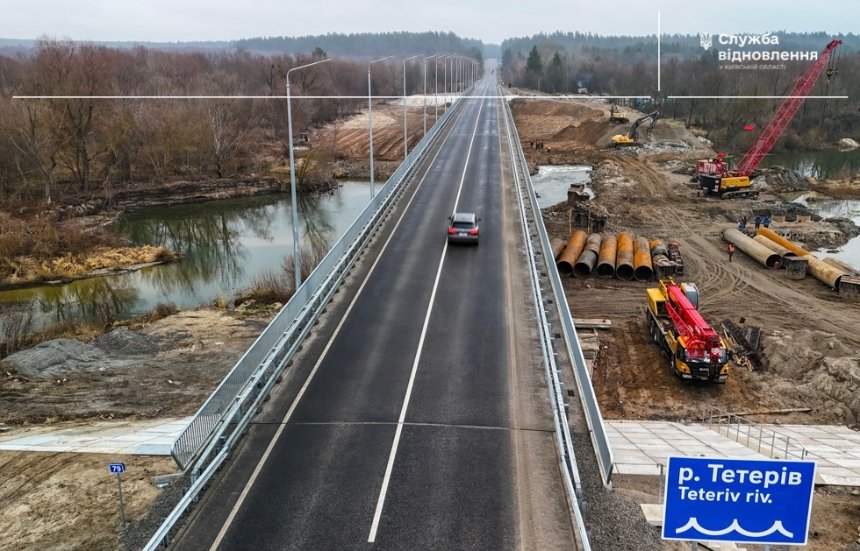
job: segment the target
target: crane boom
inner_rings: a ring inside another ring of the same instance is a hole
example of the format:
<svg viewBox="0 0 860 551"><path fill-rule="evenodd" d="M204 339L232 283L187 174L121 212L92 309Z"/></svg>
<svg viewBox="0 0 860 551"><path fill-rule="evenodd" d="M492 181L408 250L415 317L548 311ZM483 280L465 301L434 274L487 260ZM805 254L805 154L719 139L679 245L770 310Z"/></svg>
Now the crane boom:
<svg viewBox="0 0 860 551"><path fill-rule="evenodd" d="M812 90L835 48L841 44L842 40L832 40L820 55L814 64L801 76L797 79L794 85L775 111L757 141L744 155L735 167L735 172L741 176L750 176L758 166L762 159L773 147L790 124Z"/></svg>

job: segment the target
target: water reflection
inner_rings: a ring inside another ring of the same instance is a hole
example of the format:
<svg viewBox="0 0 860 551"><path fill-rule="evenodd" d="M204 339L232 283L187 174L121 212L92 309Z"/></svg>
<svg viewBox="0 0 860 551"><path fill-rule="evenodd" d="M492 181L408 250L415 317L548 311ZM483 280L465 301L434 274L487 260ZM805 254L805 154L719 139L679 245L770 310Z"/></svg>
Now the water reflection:
<svg viewBox="0 0 860 551"><path fill-rule="evenodd" d="M0 292L0 303L30 304L40 326L66 320L100 321L109 315L122 319L149 312L159 303L173 303L182 308L190 308L228 297L238 290L250 287L255 279L266 272L281 272L283 259L292 254L293 244L289 197L279 196L222 200L198 204L147 208L124 216L117 224L133 243L165 246L183 254L181 261L147 268L127 274L76 281L68 284ZM322 196L300 196L300 240L304 246L334 243L365 207L369 199L368 185L362 182L345 182L334 194Z"/></svg>
<svg viewBox="0 0 860 551"><path fill-rule="evenodd" d="M860 149L850 150L851 151L830 150L810 152L785 152L769 155L763 160L762 165L766 167L775 166L782 166L793 170L805 177L810 176L820 179L851 179L860 172Z"/></svg>

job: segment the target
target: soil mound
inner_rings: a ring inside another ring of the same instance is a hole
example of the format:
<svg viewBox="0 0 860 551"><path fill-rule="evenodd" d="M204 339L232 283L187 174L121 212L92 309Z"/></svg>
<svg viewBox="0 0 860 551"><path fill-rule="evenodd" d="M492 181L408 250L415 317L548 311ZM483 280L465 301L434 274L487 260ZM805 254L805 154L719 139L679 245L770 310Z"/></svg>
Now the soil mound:
<svg viewBox="0 0 860 551"><path fill-rule="evenodd" d="M3 360L3 364L13 369L20 375L33 379L50 379L73 373L82 373L98 371L107 358L103 350L77 340L64 338L47 341L27 350L20 351L9 356Z"/></svg>
<svg viewBox="0 0 860 551"><path fill-rule="evenodd" d="M93 344L108 354L135 355L156 355L160 350L157 339L147 335L129 330L128 328L121 327L106 334L96 337Z"/></svg>
<svg viewBox="0 0 860 551"><path fill-rule="evenodd" d="M814 330L801 330L788 333L779 332L763 338L763 347L770 369L781 374L787 379L796 381L798 387L820 392L852 412L856 423L860 422L860 355L847 347L834 335Z"/></svg>

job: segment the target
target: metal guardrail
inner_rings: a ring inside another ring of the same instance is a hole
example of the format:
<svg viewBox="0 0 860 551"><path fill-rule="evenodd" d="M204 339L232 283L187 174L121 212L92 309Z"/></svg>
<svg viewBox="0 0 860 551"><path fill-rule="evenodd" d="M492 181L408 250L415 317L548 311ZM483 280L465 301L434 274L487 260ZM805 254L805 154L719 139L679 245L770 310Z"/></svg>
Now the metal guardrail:
<svg viewBox="0 0 860 551"><path fill-rule="evenodd" d="M461 95L453 102L392 175L340 239L334 244L326 256L302 284L290 300L255 341L199 410L174 445L172 455L181 468L185 469L197 458L191 473L192 484L143 549L149 551L167 547L178 523L197 500L211 478L229 456L231 450L274 385L342 280L367 243L396 197L404 191L406 183L430 149L439 139L444 129L463 103Z"/></svg>
<svg viewBox="0 0 860 551"><path fill-rule="evenodd" d="M540 276L539 254L533 246L529 228L529 212L534 220L540 217L540 212L537 208L534 191L529 178L527 165L523 156L513 119L508 103L503 101L510 154L517 192L524 241L529 261L529 269L534 297L534 302L539 322L541 348L550 394L557 449L562 467L563 478L570 508L576 529L580 537L583 551L590 551L590 546L582 512L582 489L568 422L563 387L559 377L553 346L553 339L545 308ZM530 201L528 205L524 201L522 187L526 188Z"/></svg>
<svg viewBox="0 0 860 551"><path fill-rule="evenodd" d="M247 397L255 394L254 383L266 374L266 369L287 361L304 334L319 307L327 302L329 291L339 283L344 273L361 249L397 190L410 174L453 111L449 108L440 118L440 125L434 125L382 187L354 222L302 284L293 296L249 348L197 412L189 425L172 447L172 455L181 469L186 469L191 461L210 440L218 427L240 410Z"/></svg>
<svg viewBox="0 0 860 551"><path fill-rule="evenodd" d="M786 459L805 460L807 453L806 448L795 439L743 417L714 406L705 406L705 414L702 421L709 428L726 436L774 459Z"/></svg>
<svg viewBox="0 0 860 551"><path fill-rule="evenodd" d="M581 402L585 411L585 416L596 453L598 465L605 485L610 485L614 462L607 432L594 390L560 277L554 263L551 245L545 228L529 173L526 168L523 175L527 183L528 193L541 246L541 253L547 264L547 272L555 297L569 356L573 365ZM513 117L506 101L506 110L511 121L513 135L517 143L521 143L517 130L513 123ZM517 147L522 166L528 167L522 148Z"/></svg>

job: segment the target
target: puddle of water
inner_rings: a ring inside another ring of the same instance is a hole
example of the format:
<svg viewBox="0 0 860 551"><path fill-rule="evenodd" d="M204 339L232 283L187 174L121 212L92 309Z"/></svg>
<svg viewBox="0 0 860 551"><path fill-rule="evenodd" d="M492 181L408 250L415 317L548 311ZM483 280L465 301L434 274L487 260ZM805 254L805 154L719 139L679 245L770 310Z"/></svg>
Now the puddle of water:
<svg viewBox="0 0 860 551"><path fill-rule="evenodd" d="M540 208L546 208L567 201L567 194L570 184L586 184L585 190L593 199L595 195L593 191L588 185L591 180L591 173L592 167L581 165L540 165L536 175L532 176L532 180L535 191L538 195L538 203Z"/></svg>

